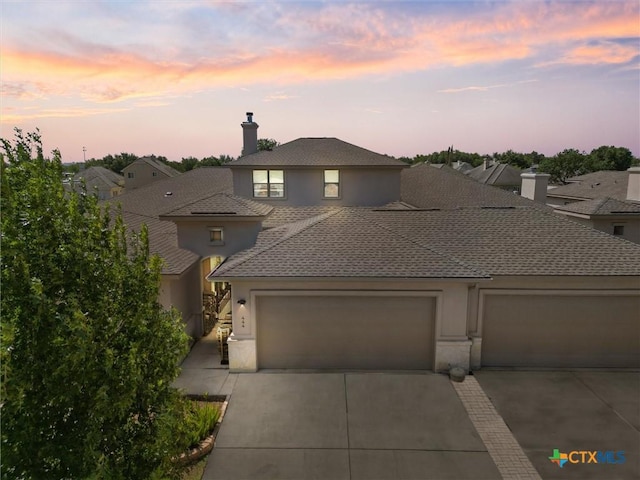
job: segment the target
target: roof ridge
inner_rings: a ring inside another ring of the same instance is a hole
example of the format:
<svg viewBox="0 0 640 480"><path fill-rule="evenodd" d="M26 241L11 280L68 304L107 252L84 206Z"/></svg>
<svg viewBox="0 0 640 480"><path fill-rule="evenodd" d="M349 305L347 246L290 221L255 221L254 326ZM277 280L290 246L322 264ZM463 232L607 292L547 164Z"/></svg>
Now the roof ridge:
<svg viewBox="0 0 640 480"><path fill-rule="evenodd" d="M465 268L476 272L483 277L490 277L490 274L481 270L476 266L467 265L465 262L449 254L439 250L398 232L378 220L365 218L356 210L353 212L362 219L366 221L372 221L382 228L401 238L443 257ZM411 210L406 211L410 212Z"/></svg>
<svg viewBox="0 0 640 480"><path fill-rule="evenodd" d="M245 263L251 259L271 249L296 235L297 235L343 210L344 210L344 207L340 207L333 211L327 212L319 215L287 224L282 225L268 230L270 232L278 230L290 230L274 242L273 242L253 252L235 263L231 262L226 262L233 257L229 257L224 261L215 269L207 275L208 276L222 267L231 265L236 267ZM298 229L292 229L291 227L297 224L304 224ZM254 248L255 246L245 250L244 251L246 252Z"/></svg>

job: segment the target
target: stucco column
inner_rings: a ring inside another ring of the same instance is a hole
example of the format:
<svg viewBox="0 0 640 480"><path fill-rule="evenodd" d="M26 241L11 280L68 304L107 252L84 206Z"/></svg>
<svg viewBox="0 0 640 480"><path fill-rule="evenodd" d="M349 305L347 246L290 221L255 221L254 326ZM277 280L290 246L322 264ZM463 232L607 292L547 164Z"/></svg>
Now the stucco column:
<svg viewBox="0 0 640 480"><path fill-rule="evenodd" d="M467 371L469 371L471 342L467 336L468 300L468 285L460 283L450 285L444 288L438 309L436 327L436 339L434 368L436 372L444 372L453 367L460 367Z"/></svg>
<svg viewBox="0 0 640 480"><path fill-rule="evenodd" d="M255 313L250 290L241 283L234 282L231 286L232 292L232 310L233 332L227 341L229 356L229 371L233 373L248 372L253 372L257 371L257 353L255 333Z"/></svg>

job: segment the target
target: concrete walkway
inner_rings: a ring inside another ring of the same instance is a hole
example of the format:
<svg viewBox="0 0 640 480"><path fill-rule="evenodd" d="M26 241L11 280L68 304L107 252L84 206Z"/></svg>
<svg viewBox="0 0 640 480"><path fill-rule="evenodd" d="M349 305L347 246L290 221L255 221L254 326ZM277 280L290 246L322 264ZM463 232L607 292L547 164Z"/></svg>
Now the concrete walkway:
<svg viewBox="0 0 640 480"><path fill-rule="evenodd" d="M241 375L235 385L230 403L204 474L203 479L368 479L483 479L500 478L500 474L467 414L448 377L431 373L411 374L354 373L258 373Z"/></svg>
<svg viewBox="0 0 640 480"><path fill-rule="evenodd" d="M172 386L182 390L187 394L230 395L239 374L229 374L228 365L222 365L214 328L212 332L195 343L190 352L181 365L181 373Z"/></svg>

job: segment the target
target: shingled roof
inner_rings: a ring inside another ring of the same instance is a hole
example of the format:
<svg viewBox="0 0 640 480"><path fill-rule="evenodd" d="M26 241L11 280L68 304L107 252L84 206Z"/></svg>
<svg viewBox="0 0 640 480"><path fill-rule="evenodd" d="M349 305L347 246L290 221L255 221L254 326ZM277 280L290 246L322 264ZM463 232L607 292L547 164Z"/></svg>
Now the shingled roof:
<svg viewBox="0 0 640 480"><path fill-rule="evenodd" d="M508 164L495 163L485 169L484 164L467 171L466 172L467 175L477 181L484 184L498 186L519 186L521 183L520 170Z"/></svg>
<svg viewBox="0 0 640 480"><path fill-rule="evenodd" d="M276 147L271 151L262 151L242 157L228 164L231 168L238 167L287 167L291 168L308 167L386 167L404 168L408 165L394 158L367 150L335 138L301 138Z"/></svg>
<svg viewBox="0 0 640 480"><path fill-rule="evenodd" d="M625 200L627 195L628 179L629 172L625 171L600 171L570 178L571 183L548 190L547 197L556 197L582 199L584 200L608 197L620 200Z"/></svg>
<svg viewBox="0 0 640 480"><path fill-rule="evenodd" d="M128 192L105 203L114 206L120 206L125 224L134 231L138 231L143 223L149 227L150 252L157 254L164 260L162 273L166 275L179 275L200 259L197 254L177 246L177 228L174 222L160 220L159 215L167 211L175 210L218 193L232 192L232 177L229 169L221 167L202 167L177 176L160 180Z"/></svg>
<svg viewBox="0 0 640 480"><path fill-rule="evenodd" d="M436 208L447 209L471 206L499 207L516 206L532 206L539 208L546 209L546 207L516 194L493 187L486 186L455 170L442 168L438 169L425 164L421 164L402 171L401 176L401 196L403 201L421 208Z"/></svg>
<svg viewBox="0 0 640 480"><path fill-rule="evenodd" d="M470 208L443 210L382 210L346 207L303 221L262 232L256 246L231 257L212 274L213 278L308 277L443 278L487 278L491 276L563 276L640 275L640 247L534 207Z"/></svg>
<svg viewBox="0 0 640 480"><path fill-rule="evenodd" d="M199 199L187 204L163 213L160 218L195 217L201 218L206 217L263 217L269 214L273 210L272 206L260 203L227 193L216 193L207 197Z"/></svg>
<svg viewBox="0 0 640 480"><path fill-rule="evenodd" d="M561 206L553 207L557 210L586 215L636 215L640 215L640 204L635 202L618 200L607 197L576 202Z"/></svg>
<svg viewBox="0 0 640 480"><path fill-rule="evenodd" d="M344 278L469 278L475 279L490 278L486 273L462 263L450 256L372 223L358 214L357 209L341 208L313 218L268 230L260 234L256 246L231 257L211 274L211 278L273 277Z"/></svg>
<svg viewBox="0 0 640 480"><path fill-rule="evenodd" d="M94 189L109 189L115 187L122 187L124 183L124 177L104 167L98 166L94 166L81 171L73 176L73 182L78 183L84 181L88 192L90 192Z"/></svg>

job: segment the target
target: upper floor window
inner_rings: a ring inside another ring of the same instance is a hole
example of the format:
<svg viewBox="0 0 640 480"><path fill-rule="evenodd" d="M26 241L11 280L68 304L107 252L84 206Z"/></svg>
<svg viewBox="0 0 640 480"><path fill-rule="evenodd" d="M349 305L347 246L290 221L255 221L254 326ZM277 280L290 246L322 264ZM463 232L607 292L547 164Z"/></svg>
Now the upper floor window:
<svg viewBox="0 0 640 480"><path fill-rule="evenodd" d="M620 236L624 235L624 225L614 225L613 228L613 235Z"/></svg>
<svg viewBox="0 0 640 480"><path fill-rule="evenodd" d="M152 174L153 177L156 177L158 173L155 171L153 171Z"/></svg>
<svg viewBox="0 0 640 480"><path fill-rule="evenodd" d="M267 198L265 197L280 198L284 197L284 170L253 170L253 193L254 197Z"/></svg>
<svg viewBox="0 0 640 480"><path fill-rule="evenodd" d="M134 172L128 172L127 174L127 178L134 178Z"/></svg>
<svg viewBox="0 0 640 480"><path fill-rule="evenodd" d="M324 170L324 198L338 198L340 194L339 182L339 170Z"/></svg>

